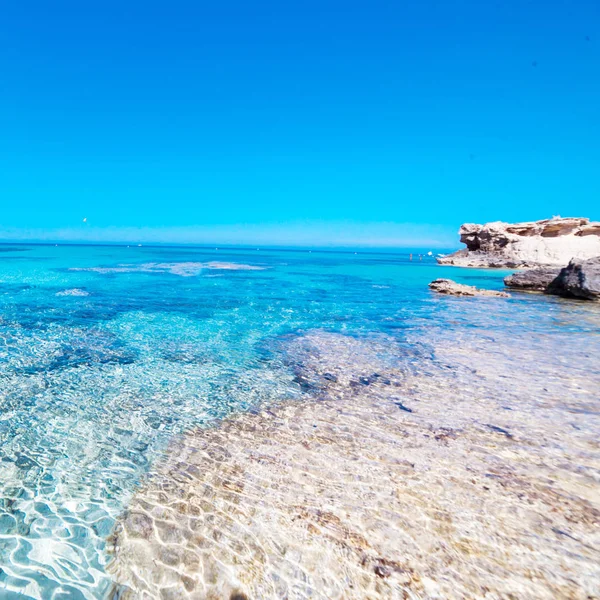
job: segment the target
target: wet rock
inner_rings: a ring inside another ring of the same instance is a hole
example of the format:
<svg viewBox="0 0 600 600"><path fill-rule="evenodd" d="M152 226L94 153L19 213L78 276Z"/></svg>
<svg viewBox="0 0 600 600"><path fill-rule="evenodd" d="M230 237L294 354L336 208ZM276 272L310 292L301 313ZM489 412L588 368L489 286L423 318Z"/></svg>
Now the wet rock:
<svg viewBox="0 0 600 600"><path fill-rule="evenodd" d="M439 427L434 433L434 440L447 444L449 440L453 440L457 439L457 433L454 429L447 427Z"/></svg>
<svg viewBox="0 0 600 600"><path fill-rule="evenodd" d="M500 297L509 297L509 294L500 291L479 289L475 287L456 283L452 280L446 279L436 279L429 284L430 289L438 293L457 296L465 296L472 297L477 296Z"/></svg>
<svg viewBox="0 0 600 600"><path fill-rule="evenodd" d="M124 523L125 529L130 536L138 538L149 539L153 536L154 530L152 519L147 515L143 513L135 511L131 511L127 515Z"/></svg>
<svg viewBox="0 0 600 600"><path fill-rule="evenodd" d="M296 375L292 381L297 384L303 392L309 392L315 389L315 384L302 375Z"/></svg>
<svg viewBox="0 0 600 600"><path fill-rule="evenodd" d="M462 225L459 231L461 241L467 248L437 259L440 264L471 267L518 268L534 267L542 265L563 265L573 258L584 260L600 255L600 222L591 222L586 218L566 218L555 217L545 220L512 224L501 222L493 222L482 225L469 223Z"/></svg>
<svg viewBox="0 0 600 600"><path fill-rule="evenodd" d="M546 292L550 294L568 297L600 301L600 256L587 260L581 260L575 259L571 260L567 267L563 268L558 275L547 287Z"/></svg>
<svg viewBox="0 0 600 600"><path fill-rule="evenodd" d="M377 373L373 373L370 377L370 381L375 383L379 383L383 385L391 385L391 380L387 377L381 375L381 374Z"/></svg>
<svg viewBox="0 0 600 600"><path fill-rule="evenodd" d="M381 564L374 566L374 571L376 575L382 578L386 578L390 576L391 574L391 569L384 565L379 565Z"/></svg>
<svg viewBox="0 0 600 600"><path fill-rule="evenodd" d="M505 278L504 282L507 287L515 289L541 292L545 291L549 284L557 277L560 272L560 268L548 267L532 269L515 273Z"/></svg>
<svg viewBox="0 0 600 600"><path fill-rule="evenodd" d="M487 427L491 430L497 433L501 433L502 434L508 438L513 438L513 435L507 430L503 428L490 424L486 424L486 428Z"/></svg>

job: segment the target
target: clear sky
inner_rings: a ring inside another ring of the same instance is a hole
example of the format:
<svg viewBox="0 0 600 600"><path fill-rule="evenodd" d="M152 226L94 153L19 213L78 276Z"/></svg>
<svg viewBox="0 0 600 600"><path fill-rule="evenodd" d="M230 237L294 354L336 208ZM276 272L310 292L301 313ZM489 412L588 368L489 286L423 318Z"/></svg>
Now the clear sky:
<svg viewBox="0 0 600 600"><path fill-rule="evenodd" d="M556 215L600 217L600 5L597 0L395 0L211 1L104 0L100 2L4 0L0 12L0 238L143 240L172 242L447 246L456 242L456 230L463 221L532 220Z"/></svg>

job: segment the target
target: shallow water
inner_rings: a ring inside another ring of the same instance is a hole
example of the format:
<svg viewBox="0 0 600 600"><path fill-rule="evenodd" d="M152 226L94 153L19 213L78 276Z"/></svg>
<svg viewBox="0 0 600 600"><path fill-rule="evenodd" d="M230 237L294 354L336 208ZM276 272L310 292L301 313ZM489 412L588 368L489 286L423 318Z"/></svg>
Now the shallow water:
<svg viewBox="0 0 600 600"><path fill-rule="evenodd" d="M303 400L275 403L256 414L242 413L226 419L220 427L195 429L176 439L148 482L137 491L112 536L115 559L108 568L125 587L124 598L222 599L226 598L363 599L367 598L414 599L513 598L539 600L596 598L600 592L599 537L600 454L597 439L599 420L590 410L596 402L600 379L590 358L578 354L575 340L564 335L561 356L547 356L544 370L536 367L537 348L512 351L527 334L495 335L494 342L479 334L464 334L459 340L437 339L435 358L401 370L389 356L395 340L376 334L359 338L316 330L287 342L284 351L312 393ZM580 357L578 369L592 374L586 377L549 377L548 372L561 373L561 360ZM533 364L522 370L524 360Z"/></svg>
<svg viewBox="0 0 600 600"><path fill-rule="evenodd" d="M106 598L120 589L106 568L110 558L107 538L147 474L169 456L167 450L182 433L211 427L231 413L254 413L267 403L308 400L318 395L321 387L302 370L310 361L310 351L296 349L295 342L316 331L371 341L388 371L422 379L441 368L458 369L468 382L471 359L453 351L450 358L440 350L451 343L455 349L468 340L487 340L486 361L502 360L508 351L520 355L516 390L527 386L528 371L565 390L566 407L581 393L577 410L592 417L577 424L597 436L597 402L580 382L597 381L600 350L600 313L588 305L532 295L514 295L510 300L439 298L427 290L427 282L441 276L488 288L501 288L503 273L437 267L432 259L408 261L408 254L385 254L176 248L5 246L0 256L0 590L5 598ZM546 414L543 396L526 407L541 424ZM492 416L501 410L492 402L485 407ZM508 375L506 369L498 369L498 381Z"/></svg>

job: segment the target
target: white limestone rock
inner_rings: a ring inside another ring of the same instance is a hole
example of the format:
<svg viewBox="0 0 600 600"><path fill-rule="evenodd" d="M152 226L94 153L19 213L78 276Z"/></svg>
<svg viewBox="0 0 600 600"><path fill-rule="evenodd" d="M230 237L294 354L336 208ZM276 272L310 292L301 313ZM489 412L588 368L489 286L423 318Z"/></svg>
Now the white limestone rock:
<svg viewBox="0 0 600 600"><path fill-rule="evenodd" d="M547 220L511 224L502 222L494 222L483 225L469 223L462 225L459 231L461 241L467 248L437 259L439 264L483 268L523 268L541 266L563 266L573 259L586 260L600 255L600 222L591 222L586 218L567 218L555 217Z"/></svg>

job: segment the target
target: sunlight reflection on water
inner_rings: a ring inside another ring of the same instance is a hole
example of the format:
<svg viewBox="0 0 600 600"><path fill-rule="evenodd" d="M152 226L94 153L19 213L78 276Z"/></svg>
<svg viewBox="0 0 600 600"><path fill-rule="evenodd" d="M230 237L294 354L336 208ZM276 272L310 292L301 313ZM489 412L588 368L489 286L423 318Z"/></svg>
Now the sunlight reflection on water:
<svg viewBox="0 0 600 600"><path fill-rule="evenodd" d="M532 343L560 348L559 331L579 336L590 353L597 349L599 325L597 313L578 304L531 296L481 302L435 298L427 289L427 283L441 274L488 287L501 287L502 273L485 273L437 267L433 262L413 263L394 255L279 252L210 251L201 249L28 247L22 252L2 252L0 264L0 589L33 598L100 598L109 593L113 581L106 571L106 538L140 482L175 435L197 427L207 427L232 412L249 411L272 401L299 398L308 391L272 340L285 340L315 329L353 335L384 334L394 341L387 350L395 369L418 368L431 358L436 334L460 339L465 331L481 328L490 336L515 326L532 332Z"/></svg>

